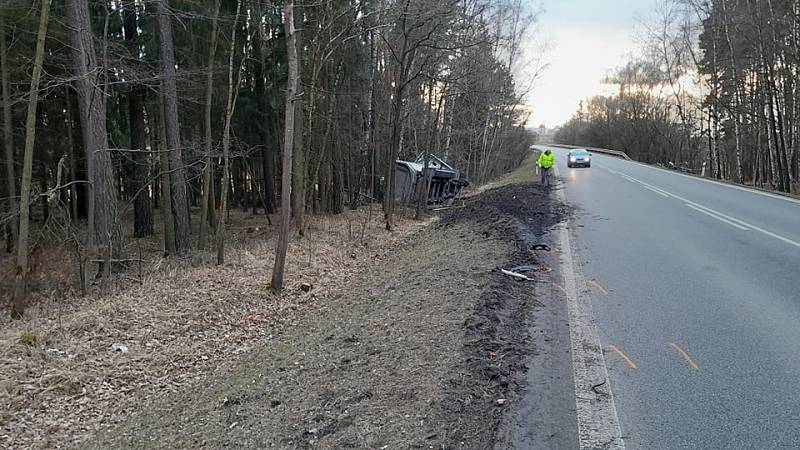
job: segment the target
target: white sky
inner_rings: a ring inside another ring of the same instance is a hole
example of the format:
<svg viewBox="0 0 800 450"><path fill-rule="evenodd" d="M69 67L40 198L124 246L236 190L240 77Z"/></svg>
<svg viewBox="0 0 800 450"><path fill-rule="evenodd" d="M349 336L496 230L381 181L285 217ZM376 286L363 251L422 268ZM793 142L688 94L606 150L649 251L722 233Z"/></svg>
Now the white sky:
<svg viewBox="0 0 800 450"><path fill-rule="evenodd" d="M537 41L529 44L533 47L538 46L543 39L549 45L543 61L550 64L535 85L527 100L534 111L528 126L538 127L542 122L548 127L562 124L568 120L577 109L580 100L599 94L611 94L615 88L602 84L602 79L613 69L624 64L627 55L636 52L635 31L641 27L642 18L649 16L659 0L543 0L545 12L540 17L539 32L532 38Z"/></svg>

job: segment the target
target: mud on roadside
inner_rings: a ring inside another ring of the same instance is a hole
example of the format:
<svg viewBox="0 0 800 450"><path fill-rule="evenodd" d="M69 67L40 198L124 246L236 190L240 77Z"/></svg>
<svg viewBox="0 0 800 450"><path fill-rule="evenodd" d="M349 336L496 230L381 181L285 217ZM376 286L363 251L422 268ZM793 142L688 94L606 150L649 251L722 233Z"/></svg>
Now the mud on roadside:
<svg viewBox="0 0 800 450"><path fill-rule="evenodd" d="M458 398L468 395L478 402L451 402L445 416L462 418L449 439L442 443L441 448L493 448L500 440L500 427L507 415L517 413L516 408L497 407L496 399L504 399L504 405L514 405L520 398L526 386L525 375L528 356L540 345L531 335L530 318L541 305L534 283L515 281L495 269L489 288L483 292L467 325L463 352L465 356L462 371L468 375L465 381L456 386L448 396ZM543 255L533 249L534 244L543 244L548 230L563 220L568 211L537 184L525 183L497 188L486 192L462 209L454 211L444 217L439 225L446 228L452 224L465 221L472 222L483 236L512 244L512 250L503 268L521 267L546 269ZM530 277L539 278L536 274L526 273Z"/></svg>
<svg viewBox="0 0 800 450"><path fill-rule="evenodd" d="M146 405L119 428L98 437L92 444L97 448L128 447L147 448L492 448L506 409L523 391L526 355L537 345L529 333L528 320L537 308L535 283L516 281L500 273L497 268L541 263L529 243L561 220L566 211L536 185L526 184L498 188L478 195L447 211L437 224L414 235L405 246L386 259L381 259L346 286L339 286L331 298L320 302L296 322L277 326L258 350L210 378L199 381L183 391ZM497 406L497 399L505 399L504 406Z"/></svg>

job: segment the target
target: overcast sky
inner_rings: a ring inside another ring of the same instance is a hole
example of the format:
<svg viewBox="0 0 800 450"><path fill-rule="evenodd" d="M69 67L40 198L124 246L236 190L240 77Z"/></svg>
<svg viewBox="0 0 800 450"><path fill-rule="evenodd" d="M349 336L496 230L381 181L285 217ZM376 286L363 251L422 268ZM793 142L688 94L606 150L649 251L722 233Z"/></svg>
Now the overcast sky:
<svg viewBox="0 0 800 450"><path fill-rule="evenodd" d="M533 38L538 41L544 40L549 44L544 60L550 65L537 82L528 99L534 112L529 125L537 127L542 123L549 127L565 123L577 109L580 100L601 93L609 93L610 87L602 85L602 80L610 70L624 64L627 54L634 52L637 48L635 36L643 19L651 15L660 0L543 0L544 12L540 18L539 33Z"/></svg>

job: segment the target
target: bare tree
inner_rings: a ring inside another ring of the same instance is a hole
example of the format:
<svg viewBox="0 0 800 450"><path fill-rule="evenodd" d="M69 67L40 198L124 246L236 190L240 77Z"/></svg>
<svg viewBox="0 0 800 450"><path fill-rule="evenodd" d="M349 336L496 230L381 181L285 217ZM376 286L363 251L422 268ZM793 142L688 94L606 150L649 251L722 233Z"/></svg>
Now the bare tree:
<svg viewBox="0 0 800 450"><path fill-rule="evenodd" d="M21 187L19 236L17 246L17 258L15 270L15 283L11 315L15 318L22 318L25 308L25 299L28 269L29 236L30 230L29 225L32 171L34 146L36 130L36 115L38 103L39 86L43 64L50 6L50 0L42 0L40 18L37 34L34 64L29 93L26 121L24 157Z"/></svg>
<svg viewBox="0 0 800 450"><path fill-rule="evenodd" d="M308 111L314 111L314 93L312 80L310 92L312 97L308 100L303 99L306 93L302 82L304 70L303 59L298 55L296 65L298 80L294 110L296 115L294 130L295 134L294 138L292 187L292 211L299 237L305 234L306 186L306 174L307 170L306 161L306 147L307 143L305 130L313 126L311 121L306 122L306 118L303 113L304 107L308 102ZM300 37L294 37L298 41L295 47L301 55L306 47L307 33L301 33ZM299 23L301 31L303 28L303 14L293 15L292 20L296 31ZM311 74L315 73L312 68ZM284 20L288 20L285 16Z"/></svg>
<svg viewBox="0 0 800 450"><path fill-rule="evenodd" d="M8 195L9 229L6 248L9 252L12 248L12 242L16 241L18 234L18 225L17 220L13 218L18 209L16 197L16 177L14 165L15 160L12 121L12 111L11 109L12 101L10 97L8 65L8 49L6 41L5 12L0 7L0 77L2 81L3 111L4 152L5 156L6 176L6 186Z"/></svg>
<svg viewBox="0 0 800 450"><path fill-rule="evenodd" d="M189 216L187 182L182 156L176 80L176 72L170 11L165 0L156 0L160 39L160 48L162 75L161 89L164 100L165 128L167 147L169 151L170 173L173 214L175 225L175 238L176 250L179 252L188 250L191 245L190 239L191 233Z"/></svg>
<svg viewBox="0 0 800 450"><path fill-rule="evenodd" d="M236 34L237 30L236 23L238 19L241 7L241 0L237 0L236 11L231 29L231 35L228 66L228 90L222 139L223 155L223 173L220 191L220 206L216 231L217 262L218 266L224 264L224 246L227 212L227 200L230 181L230 144L231 122L233 116L238 95L238 91L244 60L243 58L234 82L234 65L236 45Z"/></svg>
<svg viewBox="0 0 800 450"><path fill-rule="evenodd" d="M106 129L106 98L102 83L104 69L97 62L88 4L88 0L68 0L66 4L67 16L71 26L73 65L76 78L75 85L77 90L84 145L86 154L91 195L89 203L89 240L90 248L95 244L102 246L105 256L122 252L122 243L117 214L117 193Z"/></svg>
<svg viewBox="0 0 800 450"><path fill-rule="evenodd" d="M395 163L402 149L403 122L405 97L411 83L416 80L431 61L430 55L425 55L421 64L416 58L440 36L436 33L447 28L450 2L432 4L422 0L404 0L397 13L393 40L384 37L384 41L389 49L394 65L391 112L390 138L386 162L384 212L387 230L391 231L394 226L395 192Z"/></svg>
<svg viewBox="0 0 800 450"><path fill-rule="evenodd" d="M274 180L275 172L275 166L271 138L271 122L268 115L270 108L269 98L266 91L267 63L268 42L269 38L263 10L261 0L254 0L254 9L258 18L257 29L257 37L254 43L255 70L253 74L255 78L254 87L254 92L261 117L260 125L261 135L261 160L263 183L262 201L268 220L270 215L276 211L276 200Z"/></svg>
<svg viewBox="0 0 800 450"><path fill-rule="evenodd" d="M213 159L211 153L213 148L212 127L212 111L214 67L218 28L218 20L220 5L220 0L214 0L211 36L211 44L209 48L208 63L206 74L206 88L205 111L204 121L205 125L205 161L206 165L204 169L203 190L201 208L201 217L198 244L198 248L203 248L206 244L205 240L209 210L213 208L214 199L210 195L211 188L214 169Z"/></svg>
<svg viewBox="0 0 800 450"><path fill-rule="evenodd" d="M161 97L156 104L157 109L156 114L158 122L159 160L161 184L161 212L164 231L164 251L165 255L173 254L177 251L175 225L173 210L172 184L170 180L169 146L166 139L165 108Z"/></svg>
<svg viewBox="0 0 800 450"><path fill-rule="evenodd" d="M148 191L149 180L150 176L148 156L146 152L146 129L144 113L145 87L139 84L134 84L131 88L128 97L128 106L130 137L130 146L133 150L134 178L133 188L135 193L134 206L134 237L141 237L153 235L153 210L151 197ZM133 0L128 0L123 5L123 26L126 45L133 58L138 57L140 50L138 23L136 5Z"/></svg>
<svg viewBox="0 0 800 450"><path fill-rule="evenodd" d="M740 85L739 68L735 51L731 37L730 28L730 20L727 5L728 0L720 0L723 14L724 26L724 33L729 52L729 59L730 69L734 82L731 110L734 126L735 152L736 181L740 183L743 181L742 164L741 135L740 128L740 117L739 104L741 103L740 96Z"/></svg>
<svg viewBox="0 0 800 450"><path fill-rule="evenodd" d="M294 126L296 107L298 82L299 82L296 32L294 22L294 5L293 0L285 0L283 8L284 14L284 23L287 49L288 71L288 79L286 97L284 137L284 148L282 158L281 220L271 285L273 290L281 290L283 286L284 270L290 231L291 212L292 168L292 155L295 133Z"/></svg>

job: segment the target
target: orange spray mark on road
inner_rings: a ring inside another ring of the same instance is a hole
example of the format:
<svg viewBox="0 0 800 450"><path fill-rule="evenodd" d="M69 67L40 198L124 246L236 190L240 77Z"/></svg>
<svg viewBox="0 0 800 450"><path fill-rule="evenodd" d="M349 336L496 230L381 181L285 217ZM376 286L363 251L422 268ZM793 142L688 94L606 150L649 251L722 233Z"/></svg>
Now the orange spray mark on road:
<svg viewBox="0 0 800 450"><path fill-rule="evenodd" d="M553 285L561 291L564 295L564 296L568 296L568 293L566 289L562 286L557 283L553 283Z"/></svg>
<svg viewBox="0 0 800 450"><path fill-rule="evenodd" d="M601 285L593 280L590 280L586 283L590 286L595 288L599 291L605 296L609 296L609 291Z"/></svg>
<svg viewBox="0 0 800 450"><path fill-rule="evenodd" d="M626 355L614 345L612 345L608 347L610 351L614 352L622 358L630 368L635 369L637 369L637 367L633 360Z"/></svg>
<svg viewBox="0 0 800 450"><path fill-rule="evenodd" d="M670 343L670 346L678 352L686 361L689 365L691 367L695 369L699 369L699 367L687 353L679 346L675 343Z"/></svg>

